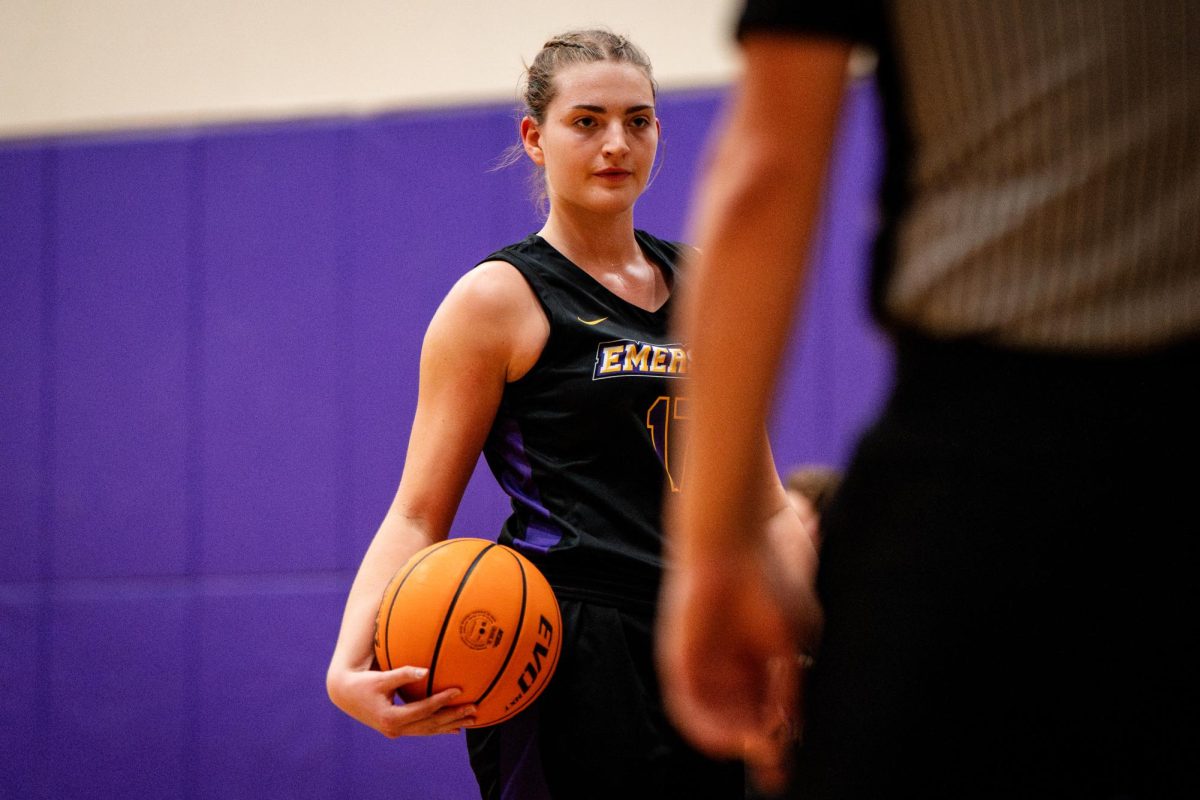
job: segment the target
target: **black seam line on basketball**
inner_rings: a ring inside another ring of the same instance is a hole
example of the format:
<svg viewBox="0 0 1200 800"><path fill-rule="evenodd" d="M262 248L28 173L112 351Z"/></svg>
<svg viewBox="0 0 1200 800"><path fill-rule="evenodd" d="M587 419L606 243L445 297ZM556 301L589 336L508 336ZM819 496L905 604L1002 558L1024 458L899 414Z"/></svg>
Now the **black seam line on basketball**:
<svg viewBox="0 0 1200 800"><path fill-rule="evenodd" d="M447 628L452 618L455 607L461 594L473 571L486 553L497 545L488 543L476 556L465 572L443 617L443 622L437 638L429 669L426 692L426 696L432 695L436 668L441 648Z"/></svg>
<svg viewBox="0 0 1200 800"><path fill-rule="evenodd" d="M505 672L514 653L522 631L528 595L527 581L524 569L520 559L513 553L505 551L512 556L520 571L522 583L522 596L520 611L518 616L516 629L510 640L509 649L499 669L495 674L491 682L478 699L473 702L477 704L481 702L488 696Z"/></svg>
<svg viewBox="0 0 1200 800"><path fill-rule="evenodd" d="M497 725L507 720L532 704L548 686L549 678L545 678L538 685L531 687L529 695L521 706L510 711L506 714L490 723L490 725ZM551 675L556 668L561 655L561 639L559 639L559 646L555 651L554 661L547 662L547 666L540 674ZM561 613L558 608L557 599L555 598L554 606L555 614L556 636L561 635L563 627Z"/></svg>
<svg viewBox="0 0 1200 800"><path fill-rule="evenodd" d="M505 721L533 703L548 686L549 677L530 689L530 694L521 707L513 710L492 722L491 725L495 725ZM546 666L542 673L549 675L553 673L561 656L561 639L559 648L555 650L555 656L553 661L548 661ZM557 631L560 636L562 629L561 613L556 618Z"/></svg>
<svg viewBox="0 0 1200 800"><path fill-rule="evenodd" d="M421 563L443 547L448 545L453 540L446 540L432 548L408 569L401 579L392 597L392 601L389 607L384 629L385 655L388 661L387 670L393 669L392 659L390 653L390 622L395 604L399 597L402 586Z"/></svg>
<svg viewBox="0 0 1200 800"><path fill-rule="evenodd" d="M388 663L384 670L389 670L393 668L390 652L390 636L388 636L392 612L399 596L401 588L408 578L422 562L436 551L449 544L453 540L446 540L432 548L414 564L408 570L401 579L393 594L386 618L383 632L385 648L384 653Z"/></svg>

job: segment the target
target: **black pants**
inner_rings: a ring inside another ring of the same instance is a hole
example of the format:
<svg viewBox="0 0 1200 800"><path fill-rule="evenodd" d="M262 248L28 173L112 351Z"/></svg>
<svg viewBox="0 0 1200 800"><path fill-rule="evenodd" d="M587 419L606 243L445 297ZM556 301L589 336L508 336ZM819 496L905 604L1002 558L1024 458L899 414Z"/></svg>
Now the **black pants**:
<svg viewBox="0 0 1200 800"><path fill-rule="evenodd" d="M546 692L526 711L499 726L467 731L471 762L485 800L639 800L643 798L696 798L718 800L740 800L743 796L743 770L741 764L710 761L686 745L664 717L653 658L652 616L573 600L560 600L564 626L564 642L559 664Z"/></svg>
<svg viewBox="0 0 1200 800"><path fill-rule="evenodd" d="M1186 659L1197 642L1196 552L1200 443L1200 347L1192 344L1147 357L1095 358L1017 354L976 345L907 340L899 343L896 387L879 421L865 436L823 526L825 536L818 588L827 613L825 637L809 684L804 746L799 754L797 798L1034 796L1169 797L1185 782L1194 783L1195 670Z"/></svg>

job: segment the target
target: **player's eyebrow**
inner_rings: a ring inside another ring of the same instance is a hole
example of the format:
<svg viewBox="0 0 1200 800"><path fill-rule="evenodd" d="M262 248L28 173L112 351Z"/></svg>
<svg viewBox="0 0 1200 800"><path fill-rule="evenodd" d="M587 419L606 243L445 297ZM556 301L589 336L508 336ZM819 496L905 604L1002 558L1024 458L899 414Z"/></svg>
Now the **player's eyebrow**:
<svg viewBox="0 0 1200 800"><path fill-rule="evenodd" d="M606 113L607 109L605 107L591 104L577 104L571 107L574 109L588 111L595 113ZM647 104L639 104L626 109L625 113L630 114L654 110L654 106Z"/></svg>

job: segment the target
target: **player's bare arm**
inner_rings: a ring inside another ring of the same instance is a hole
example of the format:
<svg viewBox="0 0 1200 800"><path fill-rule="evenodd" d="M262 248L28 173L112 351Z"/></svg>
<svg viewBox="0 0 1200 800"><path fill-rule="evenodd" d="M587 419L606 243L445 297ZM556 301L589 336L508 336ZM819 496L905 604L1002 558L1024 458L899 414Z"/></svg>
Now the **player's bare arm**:
<svg viewBox="0 0 1200 800"><path fill-rule="evenodd" d="M430 323L422 348L418 400L400 484L394 499L363 560L348 599L339 636L326 681L331 700L351 716L389 736L433 734L458 730L470 718L471 708L451 706L457 694L451 689L416 703L396 706L391 700L398 686L421 679L425 665L406 665L385 673L371 671L374 618L383 589L396 570L418 549L445 538L492 424L505 383L525 373L537 358L546 337L546 320L523 279L511 266L497 262L480 265L463 277L450 291Z"/></svg>

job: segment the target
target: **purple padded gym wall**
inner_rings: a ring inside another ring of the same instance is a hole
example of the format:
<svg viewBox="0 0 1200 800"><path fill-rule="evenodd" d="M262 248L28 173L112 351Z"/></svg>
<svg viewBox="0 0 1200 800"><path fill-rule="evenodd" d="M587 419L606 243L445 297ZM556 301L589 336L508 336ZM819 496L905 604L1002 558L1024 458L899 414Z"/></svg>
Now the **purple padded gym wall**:
<svg viewBox="0 0 1200 800"><path fill-rule="evenodd" d="M324 671L353 571L395 490L415 402L417 357L424 327L441 297L460 274L496 247L538 227L522 168L488 171L517 133L511 109L488 106L351 118L0 143L0 710L0 796L16 798L466 798L476 792L459 736L391 742L342 716L324 696ZM849 97L805 318L778 401L775 443L780 468L802 461L844 463L886 380L887 354L867 321L862 291L879 162L878 125L870 86L859 84ZM722 92L667 92L661 99L664 167L638 208L638 225L667 237L682 238L697 169ZM505 513L505 502L484 471L476 473L455 524L455 534L493 536Z"/></svg>

